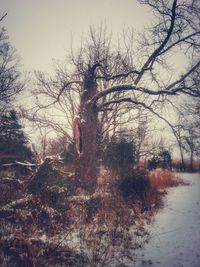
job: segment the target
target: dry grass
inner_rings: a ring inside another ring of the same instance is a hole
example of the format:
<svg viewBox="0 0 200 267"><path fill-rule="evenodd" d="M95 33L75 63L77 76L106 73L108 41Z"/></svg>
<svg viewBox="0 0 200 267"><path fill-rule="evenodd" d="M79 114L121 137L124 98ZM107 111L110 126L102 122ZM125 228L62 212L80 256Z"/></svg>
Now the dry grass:
<svg viewBox="0 0 200 267"><path fill-rule="evenodd" d="M157 170L153 171L149 172L150 183L151 185L149 189L144 195L144 200L143 204L147 209L149 211L155 212L155 209L162 207L164 199L163 196L167 193L165 189L169 188L170 187L174 187L180 185L188 185L179 175L170 171L166 170Z"/></svg>
<svg viewBox="0 0 200 267"><path fill-rule="evenodd" d="M155 171L151 171L149 174L150 179L152 187L157 190L158 189L165 189L165 188L177 186L181 184L185 184L185 183L180 176L170 171L166 170L157 170Z"/></svg>

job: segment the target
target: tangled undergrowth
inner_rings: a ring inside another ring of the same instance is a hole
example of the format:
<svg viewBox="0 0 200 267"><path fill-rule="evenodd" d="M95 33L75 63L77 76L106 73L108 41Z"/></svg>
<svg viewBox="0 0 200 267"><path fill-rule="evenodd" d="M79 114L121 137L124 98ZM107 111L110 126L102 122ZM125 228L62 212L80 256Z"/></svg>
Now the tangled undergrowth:
<svg viewBox="0 0 200 267"><path fill-rule="evenodd" d="M169 183L170 173L150 173L149 177L145 171L134 171L128 176L119 181L115 181L111 173L103 169L98 180L98 185L94 193L90 194L75 186L72 174L65 172L58 164L47 162L37 172L29 177L21 177L21 179L13 177L0 177L0 186L3 193L7 190L8 194L2 194L0 198L0 267L34 267L39 266L43 267L64 266L110 266L115 263L119 264L124 262L124 260L133 262L136 249L142 247L148 239L148 234L145 225L151 221L152 215L162 204L163 192L158 190L175 184ZM181 179L176 179L176 184L181 183ZM47 173L45 168L50 168ZM41 174L43 179L39 180Z"/></svg>

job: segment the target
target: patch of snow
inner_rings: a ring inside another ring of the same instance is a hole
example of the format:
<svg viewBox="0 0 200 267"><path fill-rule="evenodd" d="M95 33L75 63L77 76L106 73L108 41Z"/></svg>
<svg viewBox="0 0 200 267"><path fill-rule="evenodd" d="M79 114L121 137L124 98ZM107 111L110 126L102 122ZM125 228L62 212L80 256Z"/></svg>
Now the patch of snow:
<svg viewBox="0 0 200 267"><path fill-rule="evenodd" d="M41 237L40 236L40 240L43 242L46 242L47 241L47 237L45 233L43 233Z"/></svg>
<svg viewBox="0 0 200 267"><path fill-rule="evenodd" d="M73 196L68 198L69 201L86 201L90 200L91 197L88 195L76 195L78 196Z"/></svg>
<svg viewBox="0 0 200 267"><path fill-rule="evenodd" d="M8 182L16 182L20 184L23 184L23 181L19 179L15 179L11 177L6 177L1 179L1 183Z"/></svg>
<svg viewBox="0 0 200 267"><path fill-rule="evenodd" d="M80 122L82 124L86 123L87 122L83 119L81 119Z"/></svg>
<svg viewBox="0 0 200 267"><path fill-rule="evenodd" d="M186 179L190 181L190 186L181 186L170 189L166 198L166 206L155 216L155 222L149 227L150 237L148 244L146 244L142 250L136 252L137 256L136 262L134 264L135 267L147 266L162 267L177 267L181 266L188 267L200 267L200 198L200 174L189 174L183 174L184 181ZM131 263L124 263L128 266L133 266L133 262Z"/></svg>
<svg viewBox="0 0 200 267"><path fill-rule="evenodd" d="M74 121L81 118L80 117L79 115L75 115L73 119Z"/></svg>
<svg viewBox="0 0 200 267"><path fill-rule="evenodd" d="M7 204L1 208L3 209L1 210L16 208L16 207L21 205L22 204L28 203L28 202L32 200L32 195L30 194L25 197L20 199L18 199L16 200L11 202L11 203Z"/></svg>
<svg viewBox="0 0 200 267"><path fill-rule="evenodd" d="M15 163L22 166L31 167L35 167L38 165L25 161L27 162L23 162L15 161Z"/></svg>
<svg viewBox="0 0 200 267"><path fill-rule="evenodd" d="M13 166L13 163L4 163L6 164L2 164L1 167L6 167Z"/></svg>

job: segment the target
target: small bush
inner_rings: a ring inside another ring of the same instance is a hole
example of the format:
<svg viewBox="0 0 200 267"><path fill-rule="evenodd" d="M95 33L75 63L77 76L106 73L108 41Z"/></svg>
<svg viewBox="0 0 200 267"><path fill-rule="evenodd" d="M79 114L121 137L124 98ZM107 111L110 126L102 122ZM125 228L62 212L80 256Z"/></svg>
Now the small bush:
<svg viewBox="0 0 200 267"><path fill-rule="evenodd" d="M54 166L57 165L50 160L52 159L46 159L44 163L40 166L37 172L29 184L28 187L29 192L30 192L35 195L41 196L45 193L46 194L49 189L50 188L55 186L59 188L60 187L64 187L67 194L71 194L74 188L74 182L72 178L67 177L63 177L63 174L59 171L59 167Z"/></svg>
<svg viewBox="0 0 200 267"><path fill-rule="evenodd" d="M126 176L121 182L119 186L119 188L122 194L125 198L130 198L128 197L134 198L138 198L143 199L145 192L148 192L146 191L150 190L150 180L145 170L133 170L131 174L131 175Z"/></svg>
<svg viewBox="0 0 200 267"><path fill-rule="evenodd" d="M152 157L152 158L148 160L148 169L151 170L158 168L159 164L159 162L160 162L158 157L156 156Z"/></svg>
<svg viewBox="0 0 200 267"><path fill-rule="evenodd" d="M172 166L172 160L170 151L169 151L165 149L161 149L159 153L157 154L159 155L154 156L150 159L148 161L148 169L151 170L155 169L159 167L163 169L168 169L170 170Z"/></svg>
<svg viewBox="0 0 200 267"><path fill-rule="evenodd" d="M71 144L69 144L67 148L68 149L65 149L61 154L62 159L63 157L63 162L66 164L73 164L75 160L75 144L73 143Z"/></svg>
<svg viewBox="0 0 200 267"><path fill-rule="evenodd" d="M48 186L58 185L61 179L61 177L57 171L53 169L53 168L51 165L51 161L48 159L46 159L44 163L40 166L36 174L31 181L28 186L28 190L32 193L37 195L38 194L42 193L43 190Z"/></svg>
<svg viewBox="0 0 200 267"><path fill-rule="evenodd" d="M122 176L124 172L126 174L131 169L135 162L135 147L133 143L126 140L127 139L122 138L120 139L114 139L108 143L103 156L103 162L105 166L118 176Z"/></svg>

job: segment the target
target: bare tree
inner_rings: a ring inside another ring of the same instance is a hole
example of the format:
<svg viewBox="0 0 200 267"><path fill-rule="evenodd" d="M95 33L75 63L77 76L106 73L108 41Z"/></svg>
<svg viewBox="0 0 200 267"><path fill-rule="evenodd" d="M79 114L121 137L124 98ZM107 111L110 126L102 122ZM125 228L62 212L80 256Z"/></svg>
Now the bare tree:
<svg viewBox="0 0 200 267"><path fill-rule="evenodd" d="M185 94L192 97L200 97L200 91L196 86L191 87L190 84L191 75L200 67L200 60L197 60L199 55L200 38L199 23L199 1L193 1L175 0L171 1L155 0L145 0L140 2L149 6L155 14L155 20L150 28L143 35L135 52L131 44L136 40L129 36L125 36L125 47L112 45L112 38L107 34L105 29L101 28L98 32L91 27L89 37L82 46L80 50L75 56L72 52L70 60L72 65L67 69L57 69L56 75L55 79L45 80L41 75L39 78L43 88L49 94L53 95L55 100L46 105L39 105L40 109L46 107L50 108L52 104L56 105L60 105L65 98L71 101L76 108L68 106L72 114L73 120L72 126L77 150L76 174L77 182L80 186L90 191L94 190L96 184L97 168L96 170L97 154L97 138L100 127L100 114L105 111L104 116L111 116L113 110L117 105L122 110L141 108L152 112L162 119L162 116L155 110L162 107L164 102L171 98L178 97L178 95ZM195 63L182 73L177 70L170 71L170 57L179 50L185 53L191 58L195 58ZM131 41L127 46L126 37Z"/></svg>
<svg viewBox="0 0 200 267"><path fill-rule="evenodd" d="M0 113L4 112L11 104L14 99L18 93L22 91L24 85L20 79L21 73L20 75L19 68L19 59L14 48L11 45L8 39L8 36L5 29L1 27L0 32ZM0 23L5 18L6 14L0 19Z"/></svg>
<svg viewBox="0 0 200 267"><path fill-rule="evenodd" d="M197 101L197 99L192 100L194 101L189 102L185 102L180 112L181 114L183 123L182 124L182 141L184 145L184 150L189 153L190 157L190 164L189 169L190 171L194 171L194 160L195 156L199 158L200 144L200 116L199 101Z"/></svg>

